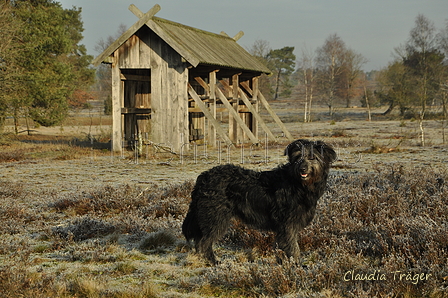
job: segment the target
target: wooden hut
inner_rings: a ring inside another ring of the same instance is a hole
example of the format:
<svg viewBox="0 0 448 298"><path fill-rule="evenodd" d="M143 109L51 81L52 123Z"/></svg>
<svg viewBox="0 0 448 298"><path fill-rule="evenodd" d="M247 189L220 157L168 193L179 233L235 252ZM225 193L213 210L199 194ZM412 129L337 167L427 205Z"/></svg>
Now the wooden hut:
<svg viewBox="0 0 448 298"><path fill-rule="evenodd" d="M266 107L288 138L292 137L270 107L258 88L258 79L261 74L270 72L267 68L235 42L243 35L242 31L232 38L224 33L215 34L153 16L161 9L157 4L145 14L133 5L128 8L140 19L93 61L94 66L104 63L111 65L112 81L112 104L113 126L112 146L114 151L122 151L123 141L133 141L140 135L149 135L152 142L168 146L177 152L191 141L205 140L210 144L215 144L217 138L228 144L249 140L253 143L258 143L258 125L262 128L273 141L275 138L264 123L258 113L260 102ZM217 112L228 111L229 124L226 132L217 118Z"/></svg>

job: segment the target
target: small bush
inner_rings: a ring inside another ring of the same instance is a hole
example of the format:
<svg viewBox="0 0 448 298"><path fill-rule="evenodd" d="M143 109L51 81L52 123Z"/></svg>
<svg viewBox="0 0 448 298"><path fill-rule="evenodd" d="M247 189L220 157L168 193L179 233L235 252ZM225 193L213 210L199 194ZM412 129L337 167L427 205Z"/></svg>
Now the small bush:
<svg viewBox="0 0 448 298"><path fill-rule="evenodd" d="M147 250L155 249L161 247L167 247L172 246L176 243L177 239L172 233L166 230L160 230L162 231L155 232L150 234L143 239L140 243L140 249Z"/></svg>
<svg viewBox="0 0 448 298"><path fill-rule="evenodd" d="M80 241L84 240L103 236L114 233L118 229L116 226L98 219L93 219L89 217L84 217L74 221L67 226L60 226L53 228L53 233L63 238L68 239L72 239L75 241Z"/></svg>
<svg viewBox="0 0 448 298"><path fill-rule="evenodd" d="M21 149L16 150L12 151L10 151L0 152L0 162L8 162L21 161L25 159L26 159L26 154L25 150Z"/></svg>

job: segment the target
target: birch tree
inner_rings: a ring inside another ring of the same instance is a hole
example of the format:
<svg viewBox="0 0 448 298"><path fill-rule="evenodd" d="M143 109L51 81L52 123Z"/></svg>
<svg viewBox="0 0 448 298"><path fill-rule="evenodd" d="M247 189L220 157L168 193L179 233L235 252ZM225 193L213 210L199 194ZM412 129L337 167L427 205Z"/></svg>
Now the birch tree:
<svg viewBox="0 0 448 298"><path fill-rule="evenodd" d="M405 56L402 57L404 64L408 71L409 78L415 87L415 105L419 106L418 115L419 126L421 135L421 145L425 147L425 140L424 121L428 104L434 100L436 94L440 87L440 79L444 67L443 65L444 55L439 51L436 36L436 29L434 24L423 15L419 14L416 19L414 28L411 29L409 39L405 46Z"/></svg>
<svg viewBox="0 0 448 298"><path fill-rule="evenodd" d="M315 89L315 78L314 53L310 50L302 47L300 59L298 63L299 67L299 77L301 81L303 87L303 91L305 100L304 109L304 122L311 122L311 112L313 100Z"/></svg>
<svg viewBox="0 0 448 298"><path fill-rule="evenodd" d="M316 58L316 66L318 73L319 86L323 94L329 109L329 115L333 117L337 88L337 81L340 75L342 74L346 56L345 57L346 49L345 44L337 34L332 34L325 40L324 45L316 50L317 55Z"/></svg>

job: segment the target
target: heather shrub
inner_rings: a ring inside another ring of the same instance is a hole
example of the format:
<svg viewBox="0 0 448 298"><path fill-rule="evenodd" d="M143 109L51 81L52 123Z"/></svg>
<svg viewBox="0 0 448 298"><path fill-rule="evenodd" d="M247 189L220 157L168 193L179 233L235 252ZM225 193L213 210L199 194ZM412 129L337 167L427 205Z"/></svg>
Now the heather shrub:
<svg viewBox="0 0 448 298"><path fill-rule="evenodd" d="M382 165L376 167L375 172L367 173L334 173L329 181L328 190L319 203L316 216L311 225L301 232L299 244L302 251L301 260L297 263L285 263L278 265L274 258L275 250L259 252L259 255L240 264L228 263L209 269L205 275L207 280L213 287L238 288L239 292L249 297L264 295L275 298L292 292L299 297L308 297L314 293L321 295L352 297L396 296L401 297L429 296L442 297L446 294L448 271L446 255L448 247L448 197L447 176L445 172L436 172L429 168L407 168L397 165ZM252 246L243 235L253 235L257 232L239 233L243 229L236 224L237 234L233 229L226 239L232 243L240 245L239 249ZM262 240L257 236L253 238L264 248L271 235L264 235ZM375 280L357 280L370 277ZM229 245L224 240L221 245Z"/></svg>
<svg viewBox="0 0 448 298"><path fill-rule="evenodd" d="M111 224L99 219L94 219L87 216L85 217L76 219L70 224L66 226L58 226L53 229L53 233L63 238L67 239L71 239L75 241L81 241L92 238L96 238L104 236L110 234L114 232L118 229L115 225Z"/></svg>
<svg viewBox="0 0 448 298"><path fill-rule="evenodd" d="M301 257L296 261L276 258L283 253L275 247L273 234L255 230L235 221L226 236L217 244L216 251L223 263L208 268L205 261L185 244L181 231L181 225L188 208L193 181L161 187L153 184L144 187L134 186L106 186L86 190L61 193L31 190L22 184L0 182L0 297L200 297L204 296L245 297L448 297L448 269L447 265L448 237L448 172L434 170L429 167L404 167L397 164L377 164L368 172L333 170L328 183L328 189L318 203L316 216L310 225L300 232L299 242Z"/></svg>

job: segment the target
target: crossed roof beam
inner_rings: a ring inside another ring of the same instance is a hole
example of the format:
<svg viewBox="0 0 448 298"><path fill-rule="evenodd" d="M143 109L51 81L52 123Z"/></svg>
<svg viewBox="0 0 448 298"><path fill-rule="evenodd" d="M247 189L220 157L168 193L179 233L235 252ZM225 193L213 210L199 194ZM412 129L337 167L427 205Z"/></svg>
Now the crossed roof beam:
<svg viewBox="0 0 448 298"><path fill-rule="evenodd" d="M135 23L114 42L107 48L103 52L103 53L93 60L92 65L97 66L103 62L111 63L111 61L108 61L108 56L112 53L122 45L139 29L145 24L166 41L172 39L163 32L163 31L155 22L151 20L155 15L157 13L161 10L161 6L158 4L154 5L148 12L144 13L137 7L132 3L128 8L131 12L140 19ZM182 49L177 47L175 44L171 43L174 49L179 53L181 53L185 60L186 60L195 67L199 64L200 61L192 55L190 55ZM236 41L240 39L244 35L244 31L240 31L232 38ZM226 33L222 31L221 35L229 37Z"/></svg>

